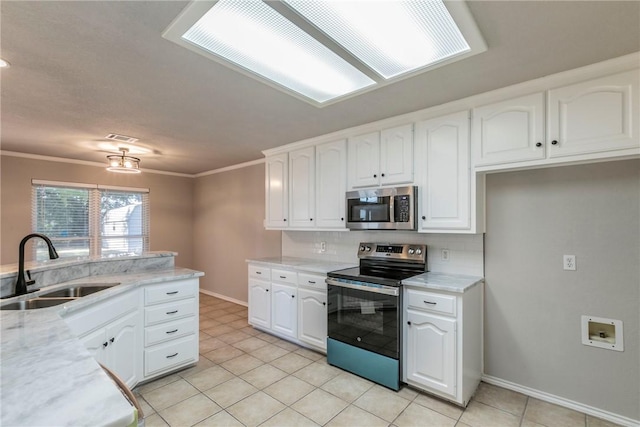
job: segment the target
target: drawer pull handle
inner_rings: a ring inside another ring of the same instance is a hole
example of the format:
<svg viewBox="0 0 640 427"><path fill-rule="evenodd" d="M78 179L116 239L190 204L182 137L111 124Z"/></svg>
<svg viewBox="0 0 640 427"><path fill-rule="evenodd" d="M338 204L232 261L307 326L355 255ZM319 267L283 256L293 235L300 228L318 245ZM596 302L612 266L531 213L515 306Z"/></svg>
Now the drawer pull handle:
<svg viewBox="0 0 640 427"><path fill-rule="evenodd" d="M105 348L108 346L108 342L104 342L103 345L104 349Z"/></svg>
<svg viewBox="0 0 640 427"><path fill-rule="evenodd" d="M286 276L278 276L282 279L286 279Z"/></svg>
<svg viewBox="0 0 640 427"><path fill-rule="evenodd" d="M170 292L167 292L166 295L174 295L178 293L180 291L174 291Z"/></svg>
<svg viewBox="0 0 640 427"><path fill-rule="evenodd" d="M175 311L166 312L167 315L175 314L178 313L178 310L173 310Z"/></svg>
<svg viewBox="0 0 640 427"><path fill-rule="evenodd" d="M438 304L436 303L438 302L423 301L425 304L434 305Z"/></svg>
<svg viewBox="0 0 640 427"><path fill-rule="evenodd" d="M290 296L293 298L295 298L295 295Z"/></svg>
<svg viewBox="0 0 640 427"><path fill-rule="evenodd" d="M309 279L308 283L311 284L316 284L316 282L314 281L310 281Z"/></svg>
<svg viewBox="0 0 640 427"><path fill-rule="evenodd" d="M180 353L174 353L176 354L166 356L167 359L172 358L178 355Z"/></svg>
<svg viewBox="0 0 640 427"><path fill-rule="evenodd" d="M113 337L109 339L109 342L114 343L115 338Z"/></svg>
<svg viewBox="0 0 640 427"><path fill-rule="evenodd" d="M261 275L262 273L263 272L257 271L256 274Z"/></svg>
<svg viewBox="0 0 640 427"><path fill-rule="evenodd" d="M172 334L178 331L178 329L173 329L175 330L167 331L166 330L166 334Z"/></svg>
<svg viewBox="0 0 640 427"><path fill-rule="evenodd" d="M328 304L325 302L322 303L324 307L325 306Z"/></svg>

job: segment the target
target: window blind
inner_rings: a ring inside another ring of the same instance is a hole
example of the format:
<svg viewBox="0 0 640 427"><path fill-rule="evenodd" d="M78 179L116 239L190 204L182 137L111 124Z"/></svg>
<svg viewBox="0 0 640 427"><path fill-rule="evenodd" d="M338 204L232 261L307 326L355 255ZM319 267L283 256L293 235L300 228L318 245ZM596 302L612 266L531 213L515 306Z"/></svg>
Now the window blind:
<svg viewBox="0 0 640 427"><path fill-rule="evenodd" d="M45 234L51 239L61 257L72 257L136 255L149 250L149 189L99 186L94 184L88 184L33 180L32 185L32 220L34 232ZM36 240L34 247L34 259L40 260L48 259L48 251L43 242Z"/></svg>

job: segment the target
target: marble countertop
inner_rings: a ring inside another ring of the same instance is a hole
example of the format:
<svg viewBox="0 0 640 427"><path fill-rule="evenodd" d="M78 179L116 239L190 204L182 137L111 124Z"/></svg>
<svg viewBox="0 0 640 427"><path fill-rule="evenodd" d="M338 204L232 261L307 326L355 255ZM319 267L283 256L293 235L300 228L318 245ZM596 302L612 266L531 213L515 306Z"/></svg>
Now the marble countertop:
<svg viewBox="0 0 640 427"><path fill-rule="evenodd" d="M456 293L463 293L484 281L484 277L476 276L460 275L444 273L427 272L402 281L403 285L435 290L446 291Z"/></svg>
<svg viewBox="0 0 640 427"><path fill-rule="evenodd" d="M333 271L357 266L357 263L344 263L332 261L291 257L269 257L271 258L249 259L245 260L249 263L265 265L274 268L291 268L308 272L324 274Z"/></svg>
<svg viewBox="0 0 640 427"><path fill-rule="evenodd" d="M8 310L0 311L0 398L2 402L0 425L11 426L42 426L46 425L67 426L125 426L133 422L133 408L91 355L69 329L62 317L67 314L104 299L109 298L143 285L204 276L202 272L177 267L127 274L95 276L86 277L44 288L34 295L73 284L86 283L121 283L119 285L65 304L48 308L19 311ZM2 300L2 305L33 296L33 294Z"/></svg>
<svg viewBox="0 0 640 427"><path fill-rule="evenodd" d="M130 260L156 258L163 257L173 257L177 256L177 252L167 251L149 251L140 255L130 256L131 255L124 256L106 257L98 256L83 258L61 258L53 260L32 261L26 262L24 268L32 273L40 272L40 271L84 265L97 262L120 262L124 260ZM19 269L18 263L0 265L0 279L10 277L16 276Z"/></svg>

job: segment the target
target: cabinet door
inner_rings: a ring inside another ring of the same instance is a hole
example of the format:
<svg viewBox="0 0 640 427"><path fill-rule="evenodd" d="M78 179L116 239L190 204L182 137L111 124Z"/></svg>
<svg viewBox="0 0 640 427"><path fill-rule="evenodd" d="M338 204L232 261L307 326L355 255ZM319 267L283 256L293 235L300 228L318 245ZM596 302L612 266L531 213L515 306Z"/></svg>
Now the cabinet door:
<svg viewBox="0 0 640 427"><path fill-rule="evenodd" d="M357 136L349 139L348 148L348 180L349 188L368 187L379 185L380 179L379 175L380 157L380 132L374 132L368 134Z"/></svg>
<svg viewBox="0 0 640 427"><path fill-rule="evenodd" d="M265 166L266 182L266 226L283 228L287 226L288 209L288 155L286 153L278 155L272 156L266 158Z"/></svg>
<svg viewBox="0 0 640 427"><path fill-rule="evenodd" d="M456 320L427 315L408 310L407 323L407 353L406 357L407 367L407 380L414 381L426 387L454 396L456 395Z"/></svg>
<svg viewBox="0 0 640 427"><path fill-rule="evenodd" d="M111 323L106 329L106 338L108 342L108 356L106 366L114 372L130 387L134 386L137 381L141 352L139 351L140 347L140 318L139 313L135 311Z"/></svg>
<svg viewBox="0 0 640 427"><path fill-rule="evenodd" d="M550 157L556 157L609 151L623 149L636 148L640 147L639 129L639 76L636 70L555 89L549 91L549 139L552 143L550 150Z"/></svg>
<svg viewBox="0 0 640 427"><path fill-rule="evenodd" d="M433 229L470 229L470 203L471 197L470 188L469 119L467 110L462 112L421 122L416 125L416 140L417 162L420 168L419 179L419 188L422 193L419 198L420 208L419 214L421 218L420 229L424 230Z"/></svg>
<svg viewBox="0 0 640 427"><path fill-rule="evenodd" d="M289 154L289 227L310 227L314 226L315 204L315 147L308 147L303 149L292 151Z"/></svg>
<svg viewBox="0 0 640 427"><path fill-rule="evenodd" d="M347 163L346 140L341 140L318 145L316 149L316 226L326 228L345 228L345 203Z"/></svg>
<svg viewBox="0 0 640 427"><path fill-rule="evenodd" d="M414 182L413 169L413 125L409 124L389 129L382 130L380 140L380 183L383 185L410 183Z"/></svg>
<svg viewBox="0 0 640 427"><path fill-rule="evenodd" d="M266 282L251 280L249 282L249 305L248 309L249 323L256 326L267 328L271 328L271 303L270 284Z"/></svg>
<svg viewBox="0 0 640 427"><path fill-rule="evenodd" d="M271 329L280 334L294 338L297 338L297 301L296 296L297 290L295 287L286 285L273 283L271 287L272 291L271 309L272 317Z"/></svg>
<svg viewBox="0 0 640 427"><path fill-rule="evenodd" d="M544 93L537 93L473 109L474 166L476 166L545 159L544 131Z"/></svg>
<svg viewBox="0 0 640 427"><path fill-rule="evenodd" d="M299 311L298 322L299 332L298 339L321 349L326 350L327 329L327 296L326 292L303 289L298 289Z"/></svg>
<svg viewBox="0 0 640 427"><path fill-rule="evenodd" d="M80 337L80 340L84 346L94 358L98 362L103 364L107 364L107 353L108 341L107 341L104 328L101 328L97 330Z"/></svg>

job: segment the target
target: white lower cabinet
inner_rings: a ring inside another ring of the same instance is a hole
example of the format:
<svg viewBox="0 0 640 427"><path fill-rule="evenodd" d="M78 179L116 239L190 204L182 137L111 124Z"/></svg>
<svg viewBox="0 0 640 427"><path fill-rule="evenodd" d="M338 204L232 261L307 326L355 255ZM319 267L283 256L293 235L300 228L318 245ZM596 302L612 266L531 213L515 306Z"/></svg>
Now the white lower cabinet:
<svg viewBox="0 0 640 427"><path fill-rule="evenodd" d="M199 339L199 330L198 313L199 279L190 279L164 282L133 289L119 295L89 305L64 317L67 324L97 361L115 373L131 388L141 381L150 379L189 365L198 361Z"/></svg>
<svg viewBox="0 0 640 427"><path fill-rule="evenodd" d="M96 303L71 314L64 318L67 324L97 361L116 373L129 387L133 387L140 379L140 369L142 360L140 349L141 336L139 302L139 291L135 289L113 298Z"/></svg>
<svg viewBox="0 0 640 427"><path fill-rule="evenodd" d="M249 324L264 331L307 347L320 351L326 352L327 318L327 311L325 275L321 275L282 269L270 268L255 264L249 264L249 278L248 282L249 292ZM262 279L270 278L269 282Z"/></svg>
<svg viewBox="0 0 640 427"><path fill-rule="evenodd" d="M298 339L302 342L322 351L326 353L327 327L327 297L326 276L313 274L299 273L298 276Z"/></svg>
<svg viewBox="0 0 640 427"><path fill-rule="evenodd" d="M174 369L198 362L199 336L198 308L199 304L199 288L197 278L172 282L160 285L150 285L144 288L144 380L165 374Z"/></svg>
<svg viewBox="0 0 640 427"><path fill-rule="evenodd" d="M407 380L414 381L432 389L455 397L456 385L456 368L455 364L456 356L456 319L448 319L410 311L407 316L408 325L407 344Z"/></svg>
<svg viewBox="0 0 640 427"><path fill-rule="evenodd" d="M482 283L460 294L422 289L404 286L404 317L403 336L404 346L403 381L411 385L464 406L468 404L480 381L482 370Z"/></svg>
<svg viewBox="0 0 640 427"><path fill-rule="evenodd" d="M297 302L296 297L297 291L297 287L281 284L273 283L271 288L272 292L271 297L271 306L272 318L271 329L275 332L281 335L292 338L297 338Z"/></svg>

